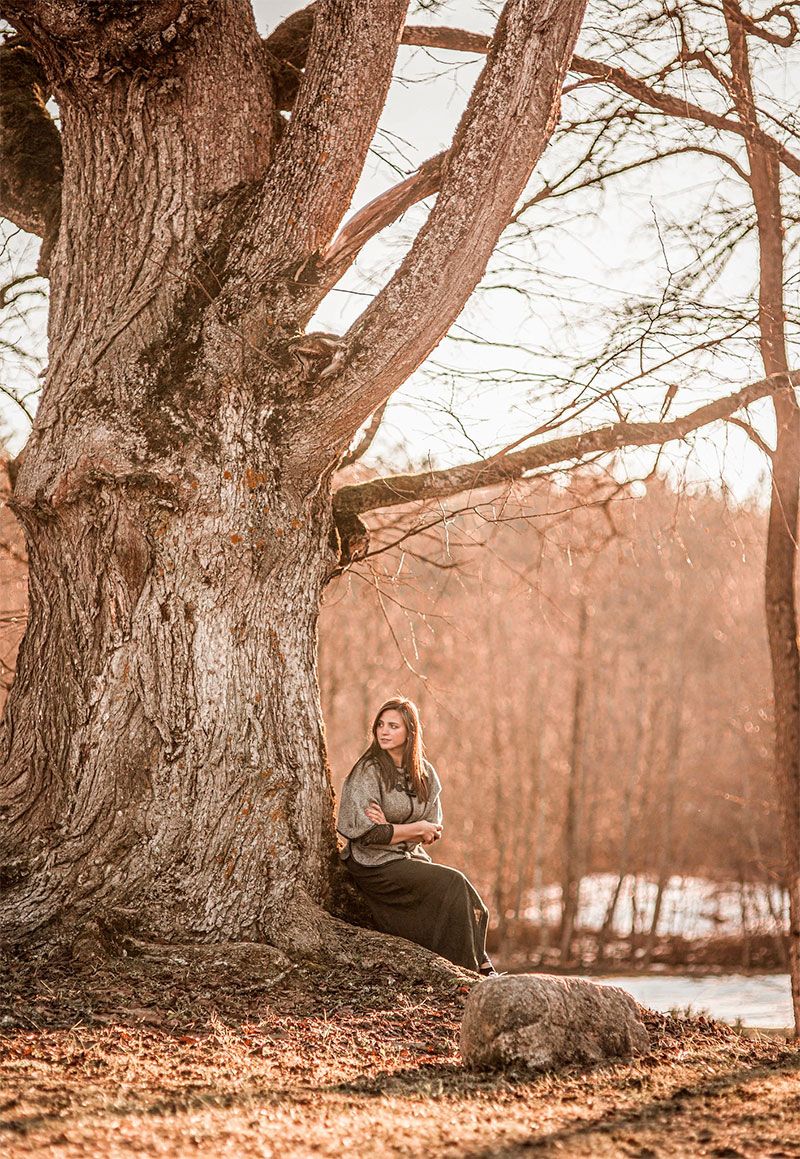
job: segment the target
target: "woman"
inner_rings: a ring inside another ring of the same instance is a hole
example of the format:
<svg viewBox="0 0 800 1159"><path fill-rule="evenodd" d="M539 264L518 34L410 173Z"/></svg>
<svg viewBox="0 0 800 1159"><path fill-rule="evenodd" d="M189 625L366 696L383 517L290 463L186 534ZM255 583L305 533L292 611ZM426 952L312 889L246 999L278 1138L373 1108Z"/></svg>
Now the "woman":
<svg viewBox="0 0 800 1159"><path fill-rule="evenodd" d="M347 841L340 855L367 902L379 930L406 938L432 950L460 966L488 975L496 973L485 949L488 910L469 880L458 871L432 862L424 847L433 844L442 834L441 786L436 771L424 757L421 726L416 705L402 696L383 703L372 725L372 742L350 772L343 785L336 829Z"/></svg>

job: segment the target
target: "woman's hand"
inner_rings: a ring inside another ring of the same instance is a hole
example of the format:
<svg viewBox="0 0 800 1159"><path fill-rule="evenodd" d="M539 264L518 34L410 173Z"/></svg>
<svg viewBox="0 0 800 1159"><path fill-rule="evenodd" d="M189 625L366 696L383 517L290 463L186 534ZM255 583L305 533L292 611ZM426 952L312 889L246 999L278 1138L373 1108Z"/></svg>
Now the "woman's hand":
<svg viewBox="0 0 800 1159"><path fill-rule="evenodd" d="M366 816L375 824L380 825L387 824L386 818L380 806L375 801L371 801L366 809Z"/></svg>
<svg viewBox="0 0 800 1159"><path fill-rule="evenodd" d="M441 838L442 832L442 826L428 821L423 820L418 823L420 830L419 838L424 845L429 845Z"/></svg>

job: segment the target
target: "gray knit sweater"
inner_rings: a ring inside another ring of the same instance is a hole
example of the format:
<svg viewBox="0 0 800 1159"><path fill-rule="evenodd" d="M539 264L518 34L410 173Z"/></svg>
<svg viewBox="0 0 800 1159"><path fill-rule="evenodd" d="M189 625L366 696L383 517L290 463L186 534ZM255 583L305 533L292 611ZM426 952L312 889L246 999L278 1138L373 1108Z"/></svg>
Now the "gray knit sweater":
<svg viewBox="0 0 800 1159"><path fill-rule="evenodd" d="M345 780L342 789L336 829L347 840L340 854L343 860L351 855L361 865L380 865L397 858L412 857L427 861L431 860L421 842L402 842L392 845L383 845L361 840L374 828L374 824L365 813L370 801L378 802L389 825L406 824L425 819L437 824L442 824L442 813L440 801L441 785L435 769L428 761L423 761L430 785L429 801L423 802L410 792L411 787L404 771L398 768L396 781L390 789L385 789L379 767L368 757L360 760Z"/></svg>

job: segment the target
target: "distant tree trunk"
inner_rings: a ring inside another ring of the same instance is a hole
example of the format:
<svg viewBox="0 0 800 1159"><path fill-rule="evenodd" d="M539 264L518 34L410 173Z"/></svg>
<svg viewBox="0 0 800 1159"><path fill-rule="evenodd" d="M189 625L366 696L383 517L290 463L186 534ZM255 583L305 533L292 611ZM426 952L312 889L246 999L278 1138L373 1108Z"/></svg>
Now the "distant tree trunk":
<svg viewBox="0 0 800 1159"><path fill-rule="evenodd" d="M763 853L756 818L757 803L753 790L752 780L748 769L745 773L743 795L745 802L743 813L753 860L758 871L764 876L763 881L764 897L769 915L774 927L774 939L779 959L783 967L788 970L789 960L785 934L783 913L776 909L773 896L773 885Z"/></svg>
<svg viewBox="0 0 800 1159"><path fill-rule="evenodd" d="M572 724L563 838L563 861L560 948L561 965L567 965L571 959L574 930L579 908L581 814L582 804L580 793L582 782L582 761L584 757L584 702L586 694L588 642L588 620L587 599L585 591L581 597L579 612L572 717Z"/></svg>
<svg viewBox="0 0 800 1159"><path fill-rule="evenodd" d="M607 906L602 925L598 935L598 947L597 952L598 964L604 960L607 943L613 934L614 922L621 892L629 871L631 834L633 819L633 801L636 784L640 775L644 746L646 715L646 688L641 667L637 693L635 729L635 737L632 756L629 763L623 791L622 813L618 859L619 865L616 882Z"/></svg>
<svg viewBox="0 0 800 1159"><path fill-rule="evenodd" d="M498 660L501 650L505 651L505 641L498 638L497 617L490 615L487 626L487 639L489 650L489 702L492 706L489 717L490 764L485 773L491 793L487 795L494 859L492 885L492 906L497 938L500 946L505 943L507 924L508 896L508 865L512 840L512 819L508 804L511 798L518 798L518 786L509 782L510 771L505 737L507 722L504 717L510 708L503 690L503 681L498 671ZM515 762L513 773L519 772Z"/></svg>
<svg viewBox="0 0 800 1159"><path fill-rule="evenodd" d="M601 693L598 680L591 680L587 703L584 708L583 752L581 762L581 780L579 792L581 820L581 839L579 843L578 877L579 889L583 879L591 873L594 855L598 799L595 770L597 756L596 747L596 738L590 727L590 723L597 720ZM609 657L609 668L616 671L616 663Z"/></svg>
<svg viewBox="0 0 800 1159"><path fill-rule="evenodd" d="M776 446L772 456L772 483L765 571L765 605L772 667L775 708L775 773L779 793L789 905L789 954L796 1036L800 1036L800 657L795 587L798 523L798 492L800 484L800 410L793 387L788 386L775 395ZM759 288L760 348L766 374L788 373L785 327L783 228L779 160L750 134L745 138L750 166L750 184L756 212L760 267ZM748 125L758 125L758 114L752 86L746 21L737 0L725 0L723 6L730 46L732 96L741 120Z"/></svg>
<svg viewBox="0 0 800 1159"><path fill-rule="evenodd" d="M637 948L637 936L642 927L642 909L639 904L639 897L640 881L637 875L633 875L631 886L631 917L629 933L629 958L632 962L635 961Z"/></svg>
<svg viewBox="0 0 800 1159"><path fill-rule="evenodd" d="M752 957L752 943L750 917L747 894L748 884L744 867L740 867L739 894L740 923L742 931L742 942L741 965L742 970L746 971L750 969Z"/></svg>
<svg viewBox="0 0 800 1159"><path fill-rule="evenodd" d="M685 672L684 668L683 639L681 635L676 651L677 680L672 689L672 701L669 732L664 765L664 802L660 828L658 874L654 906L641 963L645 969L650 966L657 938L665 890L671 877L674 853L673 841L676 798L682 741L682 724Z"/></svg>
<svg viewBox="0 0 800 1159"><path fill-rule="evenodd" d="M544 734L544 694L545 680L542 685L537 684L527 698L533 714L531 737L530 761L525 762L528 770L525 797L525 806L521 813L520 824L520 846L518 851L516 880L514 898L514 918L520 920L524 900L533 882L533 868L541 858L540 846L542 835L543 793L542 758Z"/></svg>
<svg viewBox="0 0 800 1159"><path fill-rule="evenodd" d="M779 893L779 903L776 908L773 895L773 884L768 878L765 884L765 895L768 909L775 933L774 938L780 960L784 968L789 969L789 956L785 932L785 923L783 909L783 889Z"/></svg>
<svg viewBox="0 0 800 1159"><path fill-rule="evenodd" d="M551 928L541 902L544 895L544 870L545 858L544 837L548 819L551 814L551 806L548 798L544 796L537 821L536 844L532 880L533 891L540 900L540 922L537 943L540 948L544 948L550 944Z"/></svg>

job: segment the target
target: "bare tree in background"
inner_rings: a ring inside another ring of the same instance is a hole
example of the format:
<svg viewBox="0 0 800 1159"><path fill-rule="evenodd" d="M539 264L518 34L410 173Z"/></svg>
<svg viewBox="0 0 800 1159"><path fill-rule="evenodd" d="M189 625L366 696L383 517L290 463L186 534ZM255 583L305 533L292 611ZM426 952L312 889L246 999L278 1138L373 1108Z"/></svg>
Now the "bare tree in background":
<svg viewBox="0 0 800 1159"><path fill-rule="evenodd" d="M632 13L625 26L629 46L638 42L638 50L658 60L658 70L643 77L617 65L604 69L588 59L580 67L586 76L624 96L605 112L606 124L620 124L630 133L631 121L642 117L654 149L637 160L641 164L673 153L659 137L659 124L670 121L692 126L692 138L677 148L715 157L747 193L751 209L744 214L734 205L717 239L707 239L706 255L677 288L683 294L720 275L741 242L755 237L758 268L756 317L748 309L724 311L728 328L741 334L743 322L754 334L766 375L788 373L787 320L797 333L797 315L787 294L786 251L797 258L797 178L800 174L800 137L794 108L768 96L770 71L781 52L795 48L799 34L797 5L777 5L761 16L734 0L712 5L686 0L659 15ZM740 423L771 462L771 502L765 566L765 606L772 661L775 711L775 774L780 793L790 912L790 958L796 1029L800 1034L800 660L795 588L798 493L800 474L800 413L796 392L787 379L785 388L773 395L776 437L771 451L750 422ZM757 93L753 68L759 67L760 98ZM782 172L790 188L784 197L781 187ZM665 412L672 402L674 390L665 397Z"/></svg>
<svg viewBox="0 0 800 1159"><path fill-rule="evenodd" d="M579 907L581 876L580 870L581 858L580 844L582 836L580 824L584 808L584 802L581 790L585 757L587 657L589 630L589 611L585 591L580 603L575 666L575 682L573 698L564 833L560 958L563 965L571 961L573 935Z"/></svg>

